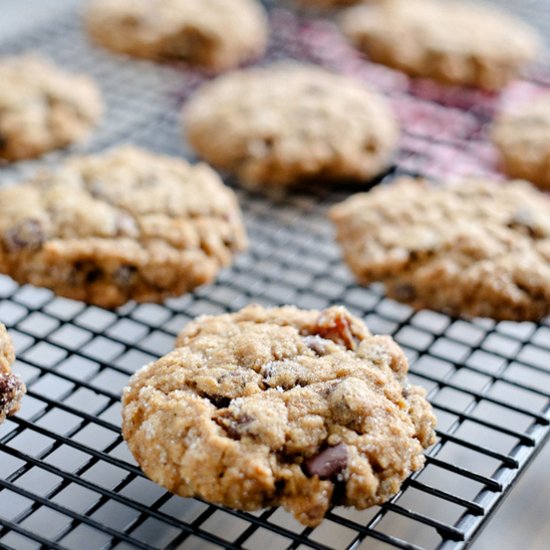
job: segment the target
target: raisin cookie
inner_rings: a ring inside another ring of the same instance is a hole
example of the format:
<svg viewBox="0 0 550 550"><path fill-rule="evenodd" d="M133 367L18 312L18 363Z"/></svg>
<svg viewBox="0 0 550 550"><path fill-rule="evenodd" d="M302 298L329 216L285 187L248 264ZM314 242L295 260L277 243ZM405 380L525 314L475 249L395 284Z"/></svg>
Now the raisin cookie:
<svg viewBox="0 0 550 550"><path fill-rule="evenodd" d="M232 67L262 54L266 47L268 30L266 14L260 4L252 0L91 0L86 15L87 28L90 35L97 43L113 51L138 57L159 60L168 59L181 60L213 70L220 70Z"/></svg>
<svg viewBox="0 0 550 550"><path fill-rule="evenodd" d="M15 359L15 355L12 343L4 325L0 323L0 424L6 419L6 417L14 414L19 410L21 400L26 391L25 386L18 376L12 374L11 367Z"/></svg>
<svg viewBox="0 0 550 550"><path fill-rule="evenodd" d="M503 114L498 117L492 128L492 140L500 152L503 160L505 172L512 177L527 179L543 189L550 189L550 95L544 95L516 112Z"/></svg>
<svg viewBox="0 0 550 550"><path fill-rule="evenodd" d="M413 76L432 78L444 83L477 87L490 91L499 90L517 76L522 66L533 60L540 46L540 41L535 31L519 20L494 8L455 0L444 2L437 0L387 0L371 6L360 6L351 8L344 13L341 20L341 27L345 35L374 61L403 71Z"/></svg>
<svg viewBox="0 0 550 550"><path fill-rule="evenodd" d="M391 184L378 187L369 193L359 194L334 207L330 213L348 264L362 285L382 280L390 296L418 308L430 308L458 316L478 316L504 320L537 320L550 314L550 199L524 181L503 182L473 179L442 186L433 186L424 181L403 177Z"/></svg>
<svg viewBox="0 0 550 550"><path fill-rule="evenodd" d="M367 0L294 0L297 5L307 7L318 8L323 10L335 8L339 8L348 7L357 4L365 2Z"/></svg>
<svg viewBox="0 0 550 550"><path fill-rule="evenodd" d="M304 180L352 180L365 181L388 169L398 141L398 127L393 113L383 98L354 81L328 72L318 67L287 62L264 68L249 69L220 77L201 88L185 107L183 121L188 140L198 153L210 163L237 176L244 183L250 185L289 185Z"/></svg>
<svg viewBox="0 0 550 550"><path fill-rule="evenodd" d="M403 479L424 465L423 451L434 442L435 417L422 389L406 383L408 364L403 352L388 336L373 336L359 319L351 316L343 307L333 307L322 312L301 310L291 307L268 309L251 305L235 314L202 317L188 325L179 336L177 349L134 375L123 395L123 434L131 450L147 477L181 496L198 496L212 502L247 511L281 505L305 525L318 525L331 505L353 506L359 509L382 503L398 492Z"/></svg>
<svg viewBox="0 0 550 550"><path fill-rule="evenodd" d="M232 191L224 186L217 174L204 164L191 166L185 160L156 155L127 145L98 155L72 158L56 170L39 174L32 180L0 190L0 271L9 275L17 281L50 288L61 295L106 307L116 307L132 299L140 301L158 301L169 296L178 295L213 279L221 267L230 264L233 253L245 248L246 238L236 198Z"/></svg>
<svg viewBox="0 0 550 550"><path fill-rule="evenodd" d="M46 60L34 55L0 58L0 160L13 161L36 157L54 149L66 147L87 137L100 119L102 111L102 102L100 93L94 82L89 77L66 72Z"/></svg>

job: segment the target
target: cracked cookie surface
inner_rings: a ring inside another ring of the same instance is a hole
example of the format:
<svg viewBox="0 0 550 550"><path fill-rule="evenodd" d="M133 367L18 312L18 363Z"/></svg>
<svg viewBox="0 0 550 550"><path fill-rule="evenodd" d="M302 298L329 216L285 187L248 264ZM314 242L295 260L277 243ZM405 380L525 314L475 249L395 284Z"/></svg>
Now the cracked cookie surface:
<svg viewBox="0 0 550 550"><path fill-rule="evenodd" d="M19 410L21 400L27 389L20 378L12 373L11 368L15 360L15 353L11 339L8 334L4 325L0 323L0 424L8 417L14 414Z"/></svg>
<svg viewBox="0 0 550 550"><path fill-rule="evenodd" d="M86 15L87 31L96 42L113 51L139 57L160 60L167 59L180 60L215 70L227 69L262 54L266 47L268 32L267 18L262 7L254 0L91 0Z"/></svg>
<svg viewBox="0 0 550 550"><path fill-rule="evenodd" d="M102 109L102 102L99 90L96 85L89 77L64 71L40 56L26 55L0 58L0 80L3 84L0 88L0 160L13 161L36 157L54 149L62 148L86 138L101 117Z"/></svg>
<svg viewBox="0 0 550 550"><path fill-rule="evenodd" d="M399 136L399 131L394 114L384 99L357 82L313 66L287 62L281 62L265 68L254 68L225 75L203 86L183 109L184 130L190 143L201 156L215 166L236 175L239 180L250 185L289 185L305 180L348 180L365 181L380 174L389 167Z"/></svg>
<svg viewBox="0 0 550 550"><path fill-rule="evenodd" d="M156 301L181 294L213 279L221 267L229 265L234 253L246 247L246 238L236 197L213 170L203 164L192 166L182 159L160 156L132 146L123 146L100 154L71 158L56 170L40 173L29 181L0 189L0 272L8 274L18 282L47 287L64 296L106 307L116 307L129 300Z"/></svg>
<svg viewBox="0 0 550 550"><path fill-rule="evenodd" d="M360 509L384 502L398 491L403 480L424 464L423 450L433 443L435 419L423 389L406 384L408 365L404 352L387 336L372 336L365 325L340 306L321 311L302 311L290 306L271 309L251 305L235 314L202 317L189 324L179 336L176 350L135 373L123 395L123 436L147 477L181 496L195 496L244 511L281 505L305 525L318 525L331 505L353 506Z"/></svg>
<svg viewBox="0 0 550 550"><path fill-rule="evenodd" d="M478 87L491 91L500 89L517 76L523 66L533 60L542 44L535 31L522 21L505 12L490 7L456 0L447 2L436 0L387 0L370 6L364 5L350 8L342 15L341 24L342 31L357 47L375 61L403 71L413 76L431 78L449 84Z"/></svg>
<svg viewBox="0 0 550 550"><path fill-rule="evenodd" d="M541 188L546 190L550 189L550 94L545 94L514 112L504 113L497 117L492 129L491 136L494 143L501 153L505 171L509 176L529 180Z"/></svg>
<svg viewBox="0 0 550 550"><path fill-rule="evenodd" d="M550 314L550 198L523 181L503 182L479 179L472 179L443 186L432 186L428 182L404 177L366 193L356 195L332 208L331 215L348 264L362 285L381 280L385 285L389 296L418 308L430 308L458 316L478 316L504 320L537 320Z"/></svg>

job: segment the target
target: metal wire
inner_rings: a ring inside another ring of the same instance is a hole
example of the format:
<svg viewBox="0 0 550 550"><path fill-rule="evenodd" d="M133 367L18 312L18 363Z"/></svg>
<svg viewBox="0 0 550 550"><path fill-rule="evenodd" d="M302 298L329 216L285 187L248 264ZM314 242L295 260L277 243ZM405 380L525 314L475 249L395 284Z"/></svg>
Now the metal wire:
<svg viewBox="0 0 550 550"><path fill-rule="evenodd" d="M251 251L238 257L233 268L222 272L216 283L163 305L129 304L114 313L60 298L47 290L18 286L6 277L0 277L0 319L6 323L18 349L17 368L30 388L21 412L0 427L0 547L21 550L28 548L79 549L274 548L354 549L392 546L405 549L466 547L550 435L550 324L456 320L430 311L417 312L384 297L381 287L358 288L342 262L325 214L328 207L358 189L310 186L276 198L237 189L252 240ZM272 305L292 303L305 308L320 308L340 302L365 320L373 332L391 334L406 351L411 363L411 380L426 387L439 419L438 442L429 452L426 467L406 481L401 492L386 505L362 512L337 507L317 529L304 528L280 509L248 514L174 496L144 478L120 436L120 392L131 374L143 365L170 350L175 335L189 319L199 314L232 311L250 302ZM426 81L413 82L390 70L365 62L344 43L329 22L297 18L284 8L272 11L273 40L268 59L291 57L317 62L365 80L389 96L407 129L392 173L410 173L434 176L495 173L495 157L486 139L485 126L499 105L496 98L474 91L443 90ZM103 125L84 150L93 151L127 140L160 152L182 154L177 118L180 105L204 77L186 70L116 57L88 45L75 13L66 18L47 24L1 48L3 53L37 49L69 68L88 72L100 82L109 109ZM55 163L70 152L56 152L41 160L2 168L1 180L20 178L44 164ZM550 72L541 67L529 82L513 87L510 96L523 99L550 80Z"/></svg>

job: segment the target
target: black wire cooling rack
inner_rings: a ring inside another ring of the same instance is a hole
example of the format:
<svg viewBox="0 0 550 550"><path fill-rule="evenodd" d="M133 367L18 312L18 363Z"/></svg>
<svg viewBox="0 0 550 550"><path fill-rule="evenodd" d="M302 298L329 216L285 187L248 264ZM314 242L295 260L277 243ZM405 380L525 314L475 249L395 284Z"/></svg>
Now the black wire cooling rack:
<svg viewBox="0 0 550 550"><path fill-rule="evenodd" d="M384 297L381 287L357 288L341 260L325 210L354 190L310 186L283 196L269 197L237 189L252 241L250 251L239 256L232 268L221 273L216 283L162 305L130 304L114 312L63 299L44 289L18 285L0 275L0 319L7 325L18 350L17 370L29 386L21 413L0 426L0 547L17 549L207 549L214 548L281 549L466 548L550 435L550 324L458 320L430 311L417 312ZM280 509L248 514L173 496L142 476L120 436L120 392L133 372L171 349L176 333L193 316L236 310L251 301L269 305L292 303L304 308L322 308L340 302L365 320L373 332L391 334L406 351L411 363L411 380L426 387L439 419L437 444L428 452L426 467L405 482L402 492L385 505L362 512L337 508L315 529L305 528ZM495 173L495 156L486 139L486 125L501 102L524 101L550 81L550 70L538 67L530 80L513 85L501 100L475 91L443 89L427 81L410 81L402 75L364 61L346 45L329 22L297 18L290 10L276 9L272 12L273 40L268 58L293 57L315 61L366 80L390 97L406 129L394 171L434 176ZM77 14L69 13L1 47L2 54L37 49L69 68L88 72L101 83L108 109L102 126L84 150L95 151L124 140L170 154L188 154L181 143L178 126L178 108L204 76L177 68L124 59L87 45ZM1 168L1 180L13 180L70 154L62 151L37 161Z"/></svg>

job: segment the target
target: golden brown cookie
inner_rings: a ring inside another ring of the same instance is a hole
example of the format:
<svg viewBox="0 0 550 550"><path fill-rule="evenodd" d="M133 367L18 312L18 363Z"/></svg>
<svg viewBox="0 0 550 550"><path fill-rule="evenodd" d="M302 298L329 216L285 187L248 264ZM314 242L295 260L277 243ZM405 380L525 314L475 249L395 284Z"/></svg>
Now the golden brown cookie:
<svg viewBox="0 0 550 550"><path fill-rule="evenodd" d="M0 149L0 160L13 161L36 157L54 149L62 148L86 138L97 124L102 112L102 102L99 90L96 85L89 77L66 72L46 60L34 55L0 58Z"/></svg>
<svg viewBox="0 0 550 550"><path fill-rule="evenodd" d="M167 59L180 60L214 70L221 70L235 66L246 60L260 56L266 48L268 32L267 18L261 4L253 0L90 0L86 16L86 23L89 34L97 43L113 51L138 57L158 60Z"/></svg>
<svg viewBox="0 0 550 550"><path fill-rule="evenodd" d="M383 281L390 296L418 308L430 308L454 315L490 317L500 320L537 320L550 314L550 198L523 181L505 182L473 179L442 186L434 186L424 181L404 177L366 193L356 195L333 208L330 214L335 224L346 261L361 283L367 285L375 281Z"/></svg>
<svg viewBox="0 0 550 550"><path fill-rule="evenodd" d="M517 76L523 66L533 60L540 47L540 41L534 30L520 20L495 8L456 0L447 1L433 0L387 0L373 5L353 7L344 13L341 20L341 27L345 35L374 61L385 64L414 76L431 78L449 84L478 87L491 91L500 89Z"/></svg>
<svg viewBox="0 0 550 550"><path fill-rule="evenodd" d="M180 333L177 350L138 371L123 394L123 435L144 473L157 483L182 496L198 496L209 501L242 510L252 510L281 505L307 526L318 525L331 505L345 505L362 509L384 502L398 491L403 480L424 464L423 450L434 442L435 417L422 389L406 383L408 365L405 355L389 336L373 336L362 321L350 315L342 306L321 311L302 311L293 307L269 309L251 305L235 314L199 318Z"/></svg>
<svg viewBox="0 0 550 550"><path fill-rule="evenodd" d="M4 325L0 323L0 424L6 419L6 417L14 414L19 410L21 400L26 391L26 387L20 379L10 371L15 359L15 354L12 342L8 334Z"/></svg>
<svg viewBox="0 0 550 550"><path fill-rule="evenodd" d="M545 189L550 189L550 95L545 95L515 112L505 113L497 118L492 129L492 140L501 153L505 171L509 176L526 179Z"/></svg>
<svg viewBox="0 0 550 550"><path fill-rule="evenodd" d="M256 186L267 185L285 186L308 180L318 182L348 180L365 182L386 170L389 166L398 141L399 132L394 114L383 98L356 82L314 66L285 62L262 68L254 68L225 75L203 86L184 108L183 118L184 128L188 139L199 155L215 166L233 174L243 183Z"/></svg>
<svg viewBox="0 0 550 550"><path fill-rule="evenodd" d="M129 300L156 301L181 294L214 279L221 267L229 265L234 254L246 247L246 238L235 194L225 187L216 173L204 164L193 166L181 159L158 155L127 145L96 155L72 158L56 170L40 173L30 181L0 189L0 272L8 274L20 283L28 283L49 288L61 295L106 307L116 307Z"/></svg>

